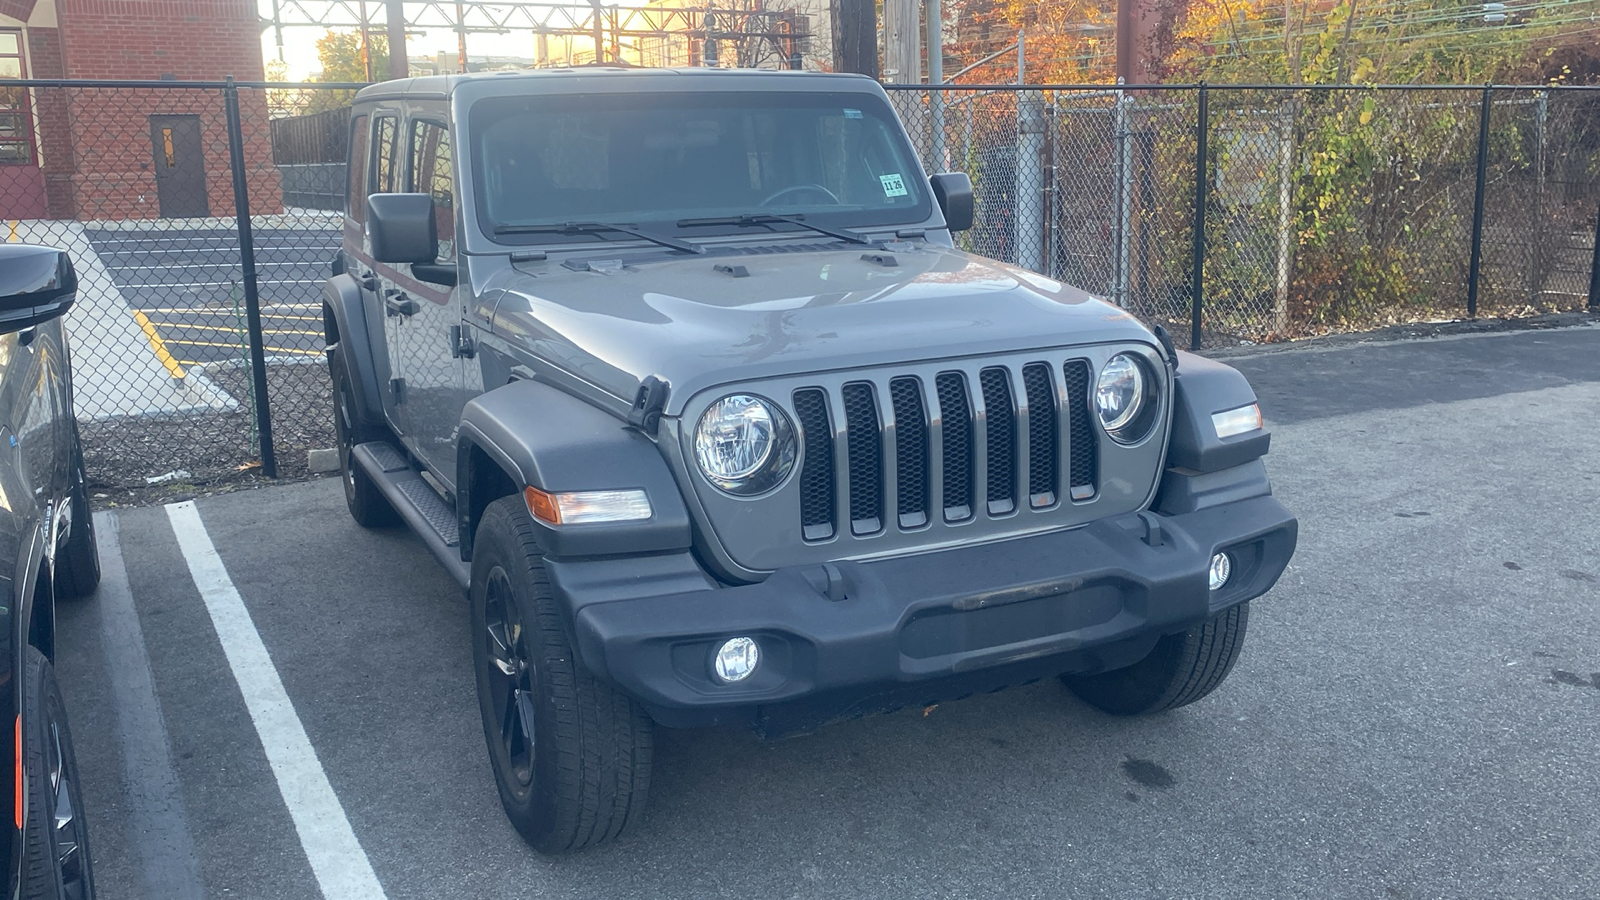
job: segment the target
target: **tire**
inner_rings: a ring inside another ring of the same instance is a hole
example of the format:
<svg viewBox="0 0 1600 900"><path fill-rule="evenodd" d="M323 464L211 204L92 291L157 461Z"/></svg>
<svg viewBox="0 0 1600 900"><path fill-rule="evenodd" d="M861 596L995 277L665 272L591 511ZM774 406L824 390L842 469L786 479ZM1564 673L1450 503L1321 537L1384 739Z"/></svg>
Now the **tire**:
<svg viewBox="0 0 1600 900"><path fill-rule="evenodd" d="M470 593L474 667L486 741L502 805L514 826L531 846L546 855L572 852L611 840L638 822L646 806L651 770L653 723L637 702L595 679L576 658L545 569L532 522L519 495L490 503L475 534Z"/></svg>
<svg viewBox="0 0 1600 900"><path fill-rule="evenodd" d="M55 557L54 582L57 598L75 598L87 596L95 591L101 579L101 572L97 544L87 486L80 456L75 464L71 502L71 529L66 545Z"/></svg>
<svg viewBox="0 0 1600 900"><path fill-rule="evenodd" d="M28 646L23 665L23 752L29 803L24 839L24 869L21 880L23 900L92 900L95 893L81 789L64 704L49 661L36 649Z"/></svg>
<svg viewBox="0 0 1600 900"><path fill-rule="evenodd" d="M1156 713L1190 704L1212 693L1227 677L1240 655L1247 629L1249 604L1241 603L1180 634L1163 636L1144 659L1128 667L1094 675L1062 675L1061 680L1079 698L1100 710L1113 715L1130 716Z"/></svg>
<svg viewBox="0 0 1600 900"><path fill-rule="evenodd" d="M398 524L400 520L392 506L379 490L365 470L355 463L352 457L353 448L362 443L385 439L387 435L381 427L368 421L356 404L347 366L336 347L329 351L328 361L335 402L335 430L340 463L340 474L347 506L354 520L363 527L374 528Z"/></svg>

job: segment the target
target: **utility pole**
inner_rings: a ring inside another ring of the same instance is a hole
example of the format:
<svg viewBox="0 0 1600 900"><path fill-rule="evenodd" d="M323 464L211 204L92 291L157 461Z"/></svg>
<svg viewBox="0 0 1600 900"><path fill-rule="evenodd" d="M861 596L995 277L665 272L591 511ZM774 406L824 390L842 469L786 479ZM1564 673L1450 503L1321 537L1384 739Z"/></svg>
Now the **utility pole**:
<svg viewBox="0 0 1600 900"><path fill-rule="evenodd" d="M929 98L930 152L934 172L947 171L945 124L944 109L945 98L940 86L944 83L942 33L943 29L942 10L942 0L927 0L927 43Z"/></svg>
<svg viewBox="0 0 1600 900"><path fill-rule="evenodd" d="M360 49L363 66L364 80L369 83L373 81L374 75L371 56L367 9L365 0L360 0L359 6L360 28Z"/></svg>
<svg viewBox="0 0 1600 900"><path fill-rule="evenodd" d="M833 24L833 55L835 71L861 74L875 78L879 77L877 38L877 20L875 0L830 0L830 11Z"/></svg>
<svg viewBox="0 0 1600 900"><path fill-rule="evenodd" d="M406 41L406 31L402 0L385 0L387 37L389 56L389 67L388 78L393 79L401 79L409 76Z"/></svg>
<svg viewBox="0 0 1600 900"><path fill-rule="evenodd" d="M914 84L921 82L919 0L884 0L885 55L884 76L889 83Z"/></svg>
<svg viewBox="0 0 1600 900"><path fill-rule="evenodd" d="M1117 9L1115 31L1115 75L1118 81L1125 84L1131 84L1143 79L1135 79L1135 72L1139 67L1137 63L1138 50L1136 46L1135 24L1139 11L1140 0L1117 0Z"/></svg>
<svg viewBox="0 0 1600 900"><path fill-rule="evenodd" d="M463 0L456 0L455 6L456 26L458 41L458 72L463 73L468 72L468 62L465 17L465 9Z"/></svg>

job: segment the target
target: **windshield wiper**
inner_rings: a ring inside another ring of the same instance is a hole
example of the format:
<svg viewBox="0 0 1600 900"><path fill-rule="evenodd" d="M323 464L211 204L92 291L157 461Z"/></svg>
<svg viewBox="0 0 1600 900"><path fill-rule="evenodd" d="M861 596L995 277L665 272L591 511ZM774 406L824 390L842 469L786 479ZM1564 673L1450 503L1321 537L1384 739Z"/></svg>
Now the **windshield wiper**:
<svg viewBox="0 0 1600 900"><path fill-rule="evenodd" d="M797 225L825 235L851 242L866 245L873 245L874 241L854 231L843 229L830 228L805 221L803 216L763 213L721 217L691 218L678 220L676 226L681 227L712 226L723 226L730 225L744 227L784 223Z"/></svg>
<svg viewBox="0 0 1600 900"><path fill-rule="evenodd" d="M501 225L494 228L495 235L520 234L551 234L572 235L614 232L625 234L667 247L694 254L703 254L705 250L704 246L688 241L644 232L627 225L595 222L569 222L560 224L518 225Z"/></svg>

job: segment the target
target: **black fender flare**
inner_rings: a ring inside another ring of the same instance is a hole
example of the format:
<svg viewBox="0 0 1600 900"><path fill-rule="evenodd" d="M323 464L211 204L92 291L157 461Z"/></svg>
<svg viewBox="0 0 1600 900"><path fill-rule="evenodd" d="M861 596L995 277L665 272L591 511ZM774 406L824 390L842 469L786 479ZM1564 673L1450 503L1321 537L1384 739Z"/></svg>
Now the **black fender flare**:
<svg viewBox="0 0 1600 900"><path fill-rule="evenodd" d="M1266 455L1270 444L1270 432L1265 429L1224 439L1217 436L1211 417L1213 413L1234 409L1257 402L1255 393L1242 373L1222 363L1178 350L1178 369L1175 381L1173 421L1166 465L1203 473L1215 472L1243 464Z"/></svg>
<svg viewBox="0 0 1600 900"><path fill-rule="evenodd" d="M360 286L349 273L339 273L323 283L322 298L325 309L332 318L332 329L324 322L325 338L329 351L336 347L352 375L351 386L358 409L353 413L369 422L382 424L386 421L382 407L382 391L377 382L376 367L368 340L368 331ZM338 340L326 340L336 334Z"/></svg>
<svg viewBox="0 0 1600 900"><path fill-rule="evenodd" d="M480 482L475 467L483 464L474 450L500 469L518 491L529 485L550 492L642 489L650 501L651 518L635 521L554 526L537 520L542 548L551 558L657 553L684 550L692 545L692 523L676 482L660 450L649 437L608 412L549 385L530 380L517 380L473 398L464 408L458 435L457 506L463 559L470 559L472 532L484 501L471 497L472 485Z"/></svg>
<svg viewBox="0 0 1600 900"><path fill-rule="evenodd" d="M11 585L11 596L14 662L20 664L25 647L29 645L36 621L42 615L47 617L46 645L38 648L49 658L54 659L53 635L54 625L54 608L40 610L37 595L40 575L47 561L46 550L49 539L41 521L35 521L18 546L18 555ZM53 603L53 591L46 602Z"/></svg>

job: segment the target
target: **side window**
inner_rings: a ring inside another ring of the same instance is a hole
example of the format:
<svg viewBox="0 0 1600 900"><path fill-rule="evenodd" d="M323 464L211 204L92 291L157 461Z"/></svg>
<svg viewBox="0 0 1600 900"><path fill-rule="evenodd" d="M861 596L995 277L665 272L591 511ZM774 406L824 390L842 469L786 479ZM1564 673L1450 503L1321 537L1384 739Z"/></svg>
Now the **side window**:
<svg viewBox="0 0 1600 900"><path fill-rule="evenodd" d="M376 157L372 183L372 193L392 193L398 191L398 164L397 157L398 119L392 116L385 116L378 119L376 129Z"/></svg>
<svg viewBox="0 0 1600 900"><path fill-rule="evenodd" d="M453 172L449 132L443 125L419 120L413 124L411 146L409 192L429 194L432 198L438 245L437 257L442 263L455 259L453 184Z"/></svg>
<svg viewBox="0 0 1600 900"><path fill-rule="evenodd" d="M349 144L347 195L347 216L358 222L365 222L367 187L367 169L369 158L369 117L364 114L353 118Z"/></svg>

